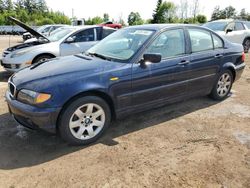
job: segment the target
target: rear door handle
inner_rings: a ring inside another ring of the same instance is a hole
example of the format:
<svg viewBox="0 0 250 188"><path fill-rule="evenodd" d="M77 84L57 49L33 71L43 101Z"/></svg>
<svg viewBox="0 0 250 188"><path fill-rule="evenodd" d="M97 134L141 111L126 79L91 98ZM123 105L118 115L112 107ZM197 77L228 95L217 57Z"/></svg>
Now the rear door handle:
<svg viewBox="0 0 250 188"><path fill-rule="evenodd" d="M215 55L215 58L222 58L224 56L222 54L219 54Z"/></svg>
<svg viewBox="0 0 250 188"><path fill-rule="evenodd" d="M186 65L190 63L190 61L184 60L179 63L177 64L180 65Z"/></svg>

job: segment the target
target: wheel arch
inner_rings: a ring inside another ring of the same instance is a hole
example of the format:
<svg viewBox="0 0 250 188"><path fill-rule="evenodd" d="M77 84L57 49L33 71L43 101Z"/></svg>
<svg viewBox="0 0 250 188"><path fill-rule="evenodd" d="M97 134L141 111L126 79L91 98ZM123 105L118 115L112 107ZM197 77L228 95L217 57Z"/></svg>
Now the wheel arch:
<svg viewBox="0 0 250 188"><path fill-rule="evenodd" d="M229 62L225 64L224 63L223 70L230 70L232 72L233 76L233 81L235 81L236 76L236 72L235 65L233 63Z"/></svg>
<svg viewBox="0 0 250 188"><path fill-rule="evenodd" d="M244 52L247 53L249 50L250 49L246 50L244 45L247 40L250 40L250 35L249 35L245 37L242 44L244 48Z"/></svg>
<svg viewBox="0 0 250 188"><path fill-rule="evenodd" d="M88 90L90 91L85 91L77 94L68 99L63 106L58 116L56 125L58 131L58 123L61 116L61 115L67 106L72 102L77 99L81 97L88 96L94 96L99 97L105 101L108 105L111 111L111 118L112 120L116 118L116 116L114 102L110 96L106 93L102 91L96 90Z"/></svg>
<svg viewBox="0 0 250 188"><path fill-rule="evenodd" d="M32 65L34 63L36 59L42 56L47 55L53 57L51 58L55 58L57 56L52 53L48 52L45 53L42 53L35 56L32 61Z"/></svg>
<svg viewBox="0 0 250 188"><path fill-rule="evenodd" d="M250 40L250 35L249 35L245 37L242 44L245 44L243 43L247 40Z"/></svg>

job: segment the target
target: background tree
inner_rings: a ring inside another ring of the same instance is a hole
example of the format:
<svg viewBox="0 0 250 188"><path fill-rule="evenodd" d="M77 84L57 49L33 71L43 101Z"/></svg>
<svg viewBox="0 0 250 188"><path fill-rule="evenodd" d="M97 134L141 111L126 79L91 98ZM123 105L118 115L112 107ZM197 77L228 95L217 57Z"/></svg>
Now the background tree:
<svg viewBox="0 0 250 188"><path fill-rule="evenodd" d="M103 18L103 22L108 22L109 20L109 14L108 13L104 13Z"/></svg>
<svg viewBox="0 0 250 188"><path fill-rule="evenodd" d="M198 14L199 10L199 0L195 0L193 1L192 10L192 16L194 19L195 21L196 19L196 15Z"/></svg>
<svg viewBox="0 0 250 188"><path fill-rule="evenodd" d="M14 9L12 0L6 0L5 3L5 9L9 12L13 11Z"/></svg>
<svg viewBox="0 0 250 188"><path fill-rule="evenodd" d="M103 22L103 19L101 17L97 16L93 18L92 19L92 25L94 25L99 24Z"/></svg>
<svg viewBox="0 0 250 188"><path fill-rule="evenodd" d="M170 2L163 2L161 6L160 5L159 14L159 18L158 23L173 23L175 22L176 14L176 7L174 3Z"/></svg>
<svg viewBox="0 0 250 188"><path fill-rule="evenodd" d="M197 21L198 22L202 24L207 22L207 17L204 15L199 15L201 14L197 15L196 19Z"/></svg>
<svg viewBox="0 0 250 188"><path fill-rule="evenodd" d="M246 20L248 19L248 14L245 9L244 7L243 10L242 8L238 17L241 19Z"/></svg>
<svg viewBox="0 0 250 188"><path fill-rule="evenodd" d="M216 20L220 19L221 11L219 6L216 6L213 11L211 18L212 22L214 20Z"/></svg>
<svg viewBox="0 0 250 188"><path fill-rule="evenodd" d="M48 12L48 8L46 3L45 0L37 0L37 3L35 5L37 11L42 13L47 12Z"/></svg>
<svg viewBox="0 0 250 188"><path fill-rule="evenodd" d="M231 6L229 6L224 9L220 10L219 6L216 6L212 14L211 19L212 20L224 19L235 18L237 17L237 13L235 8Z"/></svg>
<svg viewBox="0 0 250 188"><path fill-rule="evenodd" d="M160 13L160 9L162 4L162 0L158 0L157 3L156 9L154 11L153 16L152 23L160 23L160 15L161 17Z"/></svg>
<svg viewBox="0 0 250 188"><path fill-rule="evenodd" d="M186 20L188 16L188 1L186 0L181 0L180 3L180 15L182 22L185 18Z"/></svg>
<svg viewBox="0 0 250 188"><path fill-rule="evenodd" d="M128 23L130 26L133 25L142 25L144 23L139 13L137 12L131 12L128 17Z"/></svg>
<svg viewBox="0 0 250 188"><path fill-rule="evenodd" d="M0 13L4 13L3 12L5 9L4 1L2 0L0 0Z"/></svg>
<svg viewBox="0 0 250 188"><path fill-rule="evenodd" d="M236 9L234 7L230 6L227 7L221 12L226 16L224 17L228 19L229 18L235 18L236 16Z"/></svg>

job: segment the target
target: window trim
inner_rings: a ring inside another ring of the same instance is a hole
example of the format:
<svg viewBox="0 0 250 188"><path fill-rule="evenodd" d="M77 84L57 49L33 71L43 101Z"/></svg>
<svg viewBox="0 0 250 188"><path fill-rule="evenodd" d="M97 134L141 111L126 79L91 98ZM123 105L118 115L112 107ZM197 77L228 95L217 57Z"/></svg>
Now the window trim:
<svg viewBox="0 0 250 188"><path fill-rule="evenodd" d="M202 53L206 51L209 51L214 50L214 44L212 34L212 32L204 28L194 27L187 27L187 30L186 30L189 37L189 41L190 45L189 48L190 46L190 54ZM189 31L191 29L195 29L208 32L210 35L212 42L213 47L211 49L207 49L195 52L191 51L193 50L192 48L192 44L191 37Z"/></svg>
<svg viewBox="0 0 250 188"><path fill-rule="evenodd" d="M237 21L235 22L234 31L245 31L246 30L245 25L241 22ZM243 28L242 30L236 30L236 25L237 23L241 24Z"/></svg>
<svg viewBox="0 0 250 188"><path fill-rule="evenodd" d="M223 39L218 35L216 33L210 32L212 37L213 45L213 50L220 49L224 49L225 48L225 44ZM214 39L213 35L217 37L221 40L222 44L222 47L216 48L215 49Z"/></svg>

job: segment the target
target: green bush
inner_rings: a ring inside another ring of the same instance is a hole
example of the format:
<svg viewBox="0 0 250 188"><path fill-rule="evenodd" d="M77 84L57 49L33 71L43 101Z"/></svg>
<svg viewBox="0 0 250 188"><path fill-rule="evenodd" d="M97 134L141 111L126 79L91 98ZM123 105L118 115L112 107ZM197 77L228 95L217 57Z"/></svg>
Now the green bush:
<svg viewBox="0 0 250 188"><path fill-rule="evenodd" d="M39 26L44 25L55 24L55 22L51 19L47 18L43 18L42 20L36 22L36 25Z"/></svg>

